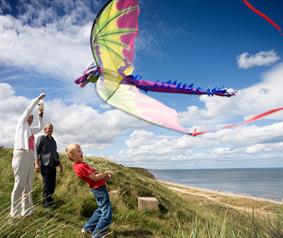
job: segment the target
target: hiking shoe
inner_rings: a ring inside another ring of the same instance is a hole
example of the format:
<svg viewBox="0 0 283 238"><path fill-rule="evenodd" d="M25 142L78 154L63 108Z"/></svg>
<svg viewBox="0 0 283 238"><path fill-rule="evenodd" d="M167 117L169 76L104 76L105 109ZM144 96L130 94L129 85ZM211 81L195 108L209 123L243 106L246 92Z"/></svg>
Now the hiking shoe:
<svg viewBox="0 0 283 238"><path fill-rule="evenodd" d="M92 234L92 232L91 231L84 228L82 228L81 232L83 233Z"/></svg>
<svg viewBox="0 0 283 238"><path fill-rule="evenodd" d="M103 238L107 238L108 236L109 235L113 233L113 230L112 232L109 228L108 230L102 231L92 236L92 238L96 238L99 237Z"/></svg>

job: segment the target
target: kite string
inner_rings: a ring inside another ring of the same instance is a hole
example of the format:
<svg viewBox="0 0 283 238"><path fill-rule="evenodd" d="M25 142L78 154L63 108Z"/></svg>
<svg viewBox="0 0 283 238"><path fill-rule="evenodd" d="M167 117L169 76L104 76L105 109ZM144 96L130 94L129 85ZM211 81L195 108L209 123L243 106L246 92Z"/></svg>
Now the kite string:
<svg viewBox="0 0 283 238"><path fill-rule="evenodd" d="M58 88L54 87L48 88L40 87L34 88L36 87L23 87L13 86L13 88L20 90L32 90L32 91L36 90L43 91L49 95L54 93L57 92L66 90L74 86L72 85L68 85L70 86L60 87ZM48 89L53 89L51 90Z"/></svg>
<svg viewBox="0 0 283 238"><path fill-rule="evenodd" d="M72 87L73 87L73 85L69 85L69 86L62 87L55 89L47 91L49 96L51 94L52 94L59 91L63 91Z"/></svg>

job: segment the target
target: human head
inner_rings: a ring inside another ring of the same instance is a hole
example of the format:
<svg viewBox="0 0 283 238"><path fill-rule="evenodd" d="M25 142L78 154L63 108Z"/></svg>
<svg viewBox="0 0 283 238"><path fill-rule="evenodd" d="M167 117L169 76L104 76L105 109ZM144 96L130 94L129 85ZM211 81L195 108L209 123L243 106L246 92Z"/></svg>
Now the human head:
<svg viewBox="0 0 283 238"><path fill-rule="evenodd" d="M27 120L29 126L32 124L34 116L32 115L34 114L30 114Z"/></svg>
<svg viewBox="0 0 283 238"><path fill-rule="evenodd" d="M69 144L65 150L66 153L68 158L69 159L73 162L75 163L83 161L83 153L79 144Z"/></svg>
<svg viewBox="0 0 283 238"><path fill-rule="evenodd" d="M44 127L44 131L47 136L51 136L53 132L53 128L54 128L52 124L50 123L46 124Z"/></svg>

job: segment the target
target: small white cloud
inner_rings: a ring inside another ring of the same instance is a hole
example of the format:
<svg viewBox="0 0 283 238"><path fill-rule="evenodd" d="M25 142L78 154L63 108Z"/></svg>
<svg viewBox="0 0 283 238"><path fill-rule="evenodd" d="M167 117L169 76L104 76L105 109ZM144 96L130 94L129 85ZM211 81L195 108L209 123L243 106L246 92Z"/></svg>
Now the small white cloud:
<svg viewBox="0 0 283 238"><path fill-rule="evenodd" d="M223 155L231 153L231 149L226 147L220 147L218 148L217 148L213 150L213 154L219 155Z"/></svg>
<svg viewBox="0 0 283 238"><path fill-rule="evenodd" d="M277 62L280 58L274 50L269 50L271 51L261 51L254 55L252 55L246 52L236 57L237 63L239 68L243 68L245 69L258 66L268 66L273 64Z"/></svg>
<svg viewBox="0 0 283 238"><path fill-rule="evenodd" d="M250 154L258 153L260 152L264 152L266 147L266 145L262 144L257 144L247 147L246 152Z"/></svg>
<svg viewBox="0 0 283 238"><path fill-rule="evenodd" d="M130 138L126 141L127 146L130 148L138 148L143 145L146 144L150 144L150 140L152 142L154 142L155 138L153 133L151 132L146 131L142 130L138 130L140 131L135 131L131 134Z"/></svg>

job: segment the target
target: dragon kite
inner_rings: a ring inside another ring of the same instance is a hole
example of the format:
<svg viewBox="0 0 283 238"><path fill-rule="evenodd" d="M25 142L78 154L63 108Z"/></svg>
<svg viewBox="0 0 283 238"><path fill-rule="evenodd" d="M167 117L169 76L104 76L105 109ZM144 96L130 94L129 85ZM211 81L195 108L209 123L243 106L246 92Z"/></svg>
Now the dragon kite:
<svg viewBox="0 0 283 238"><path fill-rule="evenodd" d="M81 76L74 81L82 87L90 82L96 84L96 92L106 103L127 113L138 118L159 126L190 135L195 136L201 134L207 133L207 131L201 132L190 132L185 128L180 125L177 112L173 109L150 97L143 93L148 91L159 92L189 94L228 97L234 96L236 93L233 89L221 88L208 89L204 90L189 83L189 85L175 81L160 82L156 81L142 80L139 75L133 75L134 65L133 66L134 53L134 45L138 32L138 18L140 10L138 0L109 0L106 4L100 11L93 23L90 37L90 41L94 62L89 65L83 72ZM236 126L242 124L234 124ZM230 124L229 128L233 127Z"/></svg>
<svg viewBox="0 0 283 238"><path fill-rule="evenodd" d="M134 44L138 33L138 18L140 10L138 0L111 0L102 8L94 21L91 31L90 42L93 56L95 62L91 64L75 82L83 87L89 82L96 83L96 90L98 95L107 103L136 117L157 125L180 132L187 134L193 134L179 124L177 112L158 101L144 94L141 90L145 92L149 91L200 95L205 94L213 97L213 95L226 97L235 96L235 91L224 88L216 88L204 90L200 88L195 88L193 84L187 85L176 81L158 82L143 80L137 75L133 75Z"/></svg>

